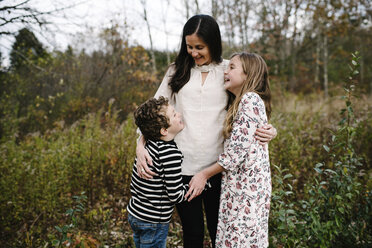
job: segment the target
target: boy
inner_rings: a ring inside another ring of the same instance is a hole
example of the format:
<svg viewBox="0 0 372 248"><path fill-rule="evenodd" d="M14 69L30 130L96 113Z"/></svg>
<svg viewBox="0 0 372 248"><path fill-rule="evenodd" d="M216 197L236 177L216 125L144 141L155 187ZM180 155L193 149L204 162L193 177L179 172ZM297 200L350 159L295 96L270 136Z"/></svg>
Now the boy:
<svg viewBox="0 0 372 248"><path fill-rule="evenodd" d="M128 213L128 220L134 233L133 235L135 244L137 248L165 248L169 225L174 205L184 200L184 196L188 190L188 186L182 184L181 165L183 156L173 139L184 127L181 115L169 104L167 99L161 96L157 99L151 98L136 109L134 113L135 121L146 141L145 147L148 151L153 161L153 165L151 168L157 175L150 180L139 178L137 171L135 160L132 171L131 190L132 196L127 207Z"/></svg>

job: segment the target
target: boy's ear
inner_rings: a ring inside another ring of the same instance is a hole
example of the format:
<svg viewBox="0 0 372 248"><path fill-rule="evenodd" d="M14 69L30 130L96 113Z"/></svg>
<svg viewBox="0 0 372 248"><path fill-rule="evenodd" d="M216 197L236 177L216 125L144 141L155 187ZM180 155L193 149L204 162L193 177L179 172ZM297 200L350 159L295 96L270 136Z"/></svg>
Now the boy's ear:
<svg viewBox="0 0 372 248"><path fill-rule="evenodd" d="M168 130L164 128L162 128L161 127L160 132L162 136L166 136L168 134Z"/></svg>

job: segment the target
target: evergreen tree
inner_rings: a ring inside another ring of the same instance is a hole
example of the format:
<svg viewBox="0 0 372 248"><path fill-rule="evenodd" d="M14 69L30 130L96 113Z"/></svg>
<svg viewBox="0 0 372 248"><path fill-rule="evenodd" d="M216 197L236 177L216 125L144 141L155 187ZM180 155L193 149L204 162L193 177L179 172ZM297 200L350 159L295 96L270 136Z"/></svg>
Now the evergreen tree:
<svg viewBox="0 0 372 248"><path fill-rule="evenodd" d="M27 29L28 28L24 28L20 30L15 38L15 42L12 46L12 49L10 54L11 68L13 70L19 70L17 69L28 67L29 64L33 64L37 62L38 58L46 56L46 52L39 40L36 37L33 32Z"/></svg>

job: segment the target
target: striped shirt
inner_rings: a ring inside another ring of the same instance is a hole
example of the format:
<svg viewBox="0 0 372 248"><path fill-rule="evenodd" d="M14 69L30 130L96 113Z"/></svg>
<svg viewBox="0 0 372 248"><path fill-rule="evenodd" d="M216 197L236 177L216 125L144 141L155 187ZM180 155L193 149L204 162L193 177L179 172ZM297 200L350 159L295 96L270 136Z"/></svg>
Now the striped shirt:
<svg viewBox="0 0 372 248"><path fill-rule="evenodd" d="M149 180L140 178L137 173L136 159L133 166L131 183L130 187L132 196L127 207L128 212L133 216L143 221L154 223L166 223L170 221L175 204L183 201L186 193L188 189L188 185L183 185L182 181L181 164L184 157L174 141L168 141L156 140L158 141L147 140L145 147L152 158L153 166L149 167L149 168L158 175Z"/></svg>

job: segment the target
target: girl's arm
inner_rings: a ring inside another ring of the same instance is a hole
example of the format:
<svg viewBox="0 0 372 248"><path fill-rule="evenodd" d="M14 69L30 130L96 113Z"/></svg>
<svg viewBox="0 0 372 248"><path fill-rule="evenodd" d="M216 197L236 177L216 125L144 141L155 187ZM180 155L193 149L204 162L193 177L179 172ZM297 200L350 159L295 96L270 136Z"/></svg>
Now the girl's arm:
<svg viewBox="0 0 372 248"><path fill-rule="evenodd" d="M189 183L189 189L185 197L188 201L190 201L194 198L201 194L205 187L206 183L207 180L213 176L223 171L225 169L221 166L216 162L216 163L201 171L193 176L193 177Z"/></svg>

